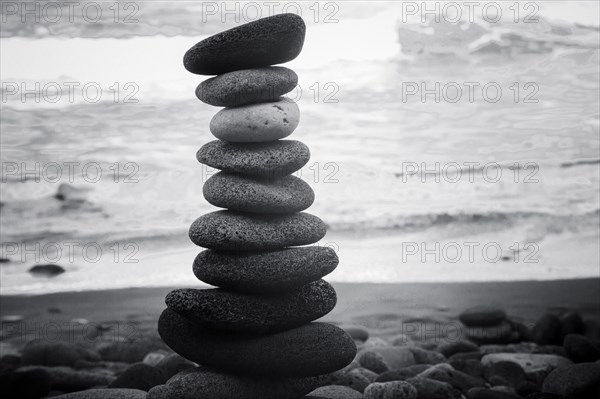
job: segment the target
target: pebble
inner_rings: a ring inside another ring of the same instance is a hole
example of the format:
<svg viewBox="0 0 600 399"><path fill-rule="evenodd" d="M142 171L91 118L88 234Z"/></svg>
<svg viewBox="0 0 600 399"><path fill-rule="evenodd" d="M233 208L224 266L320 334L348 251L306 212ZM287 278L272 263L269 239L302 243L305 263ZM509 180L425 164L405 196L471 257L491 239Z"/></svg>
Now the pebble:
<svg viewBox="0 0 600 399"><path fill-rule="evenodd" d="M474 377L483 377L484 373L484 368L479 359L450 359L449 364L455 369L463 372Z"/></svg>
<svg viewBox="0 0 600 399"><path fill-rule="evenodd" d="M36 265L30 268L28 272L35 276L44 277L54 277L60 275L66 271L62 266L54 264L44 264L42 265Z"/></svg>
<svg viewBox="0 0 600 399"><path fill-rule="evenodd" d="M565 337L563 345L570 359L577 363L588 362L593 362L600 359L600 341L593 340L578 334L570 334Z"/></svg>
<svg viewBox="0 0 600 399"><path fill-rule="evenodd" d="M197 97L203 102L214 106L233 107L247 104L263 102L275 99L289 92L295 88L298 82L298 75L293 71L284 67L266 67L254 69L246 69L229 72L206 80L199 84L195 92Z"/></svg>
<svg viewBox="0 0 600 399"><path fill-rule="evenodd" d="M193 269L195 276L200 280L208 284L240 292L257 293L262 294L287 292L319 279L332 272L338 266L338 258L333 249L328 247L312 246L308 247L290 248L272 251L242 252L231 252L208 250L202 251L195 259Z"/></svg>
<svg viewBox="0 0 600 399"><path fill-rule="evenodd" d="M326 379L328 385L344 386L362 393L372 381L369 376L365 374L362 370L372 373L371 371L360 367L347 371L339 370L327 376ZM376 377L378 374L373 373Z"/></svg>
<svg viewBox="0 0 600 399"><path fill-rule="evenodd" d="M567 335L572 334L584 334L584 322L581 316L576 312L570 311L561 316L560 321L561 321L560 342L562 342Z"/></svg>
<svg viewBox="0 0 600 399"><path fill-rule="evenodd" d="M196 364L186 359L175 353L171 353L161 360L155 367L162 373L166 380L179 373L185 370L191 369L196 367Z"/></svg>
<svg viewBox="0 0 600 399"><path fill-rule="evenodd" d="M500 361L489 364L485 369L484 375L486 379L492 386L501 385L506 385L517 389L526 378L526 373L520 365L514 362L504 361Z"/></svg>
<svg viewBox="0 0 600 399"><path fill-rule="evenodd" d="M413 365L405 367L399 369L386 371L378 375L375 381L378 382L401 381L411 378L416 376L430 367L430 365L418 364Z"/></svg>
<svg viewBox="0 0 600 399"><path fill-rule="evenodd" d="M448 358L453 355L459 353L471 352L478 351L478 346L470 341L461 340L454 342L448 342L442 343L438 346L437 351L441 353Z"/></svg>
<svg viewBox="0 0 600 399"><path fill-rule="evenodd" d="M156 340L143 338L139 338L131 341L118 341L102 342L97 346L98 351L104 360L116 362L135 363L143 361L144 357L149 353L163 348L165 346Z"/></svg>
<svg viewBox="0 0 600 399"><path fill-rule="evenodd" d="M23 365L65 366L74 366L77 362L82 360L95 361L99 361L100 357L98 353L89 349L76 345L63 342L53 342L45 340L33 340L26 344L22 353L22 361Z"/></svg>
<svg viewBox="0 0 600 399"><path fill-rule="evenodd" d="M345 386L333 385L320 387L310 393L306 398L325 399L362 399L363 395L359 392L353 389L349 388Z"/></svg>
<svg viewBox="0 0 600 399"><path fill-rule="evenodd" d="M439 352L427 350L417 347L410 347L409 349L412 353L417 364L429 364L431 365L448 362L445 356Z"/></svg>
<svg viewBox="0 0 600 399"><path fill-rule="evenodd" d="M96 372L75 370L69 367L59 366L54 367L40 366L28 366L18 370L42 370L46 372L49 377L50 385L52 390L58 390L64 392L73 392L88 389L97 386L105 386L109 384L115 379L111 372L106 371Z"/></svg>
<svg viewBox="0 0 600 399"><path fill-rule="evenodd" d="M145 364L152 366L155 366L169 354L167 351L161 350L159 351L154 351L147 354L144 358L142 362Z"/></svg>
<svg viewBox="0 0 600 399"><path fill-rule="evenodd" d="M323 221L317 217L303 212L289 215L250 215L229 211L216 211L202 216L195 220L189 229L189 237L194 244L206 248L222 250L255 250L278 249L289 246L312 244L323 238L326 232L326 227Z"/></svg>
<svg viewBox="0 0 600 399"><path fill-rule="evenodd" d="M581 398L587 395L591 398L591 394L600 391L600 362L593 363L582 363L561 367L554 370L547 376L543 383L542 392L555 394L566 397L574 397Z"/></svg>
<svg viewBox="0 0 600 399"><path fill-rule="evenodd" d="M570 360L561 356L546 354L511 353L496 353L485 355L481 360L482 364L487 367L494 363L505 361L516 363L528 374L540 371L548 371L563 366L573 364Z"/></svg>
<svg viewBox="0 0 600 399"><path fill-rule="evenodd" d="M299 141L291 140L281 140L270 142L241 144L224 142L217 139L202 146L196 155L197 160L201 163L226 172L262 178L275 178L284 176L295 172L304 166L310 158L310 152L307 146Z"/></svg>
<svg viewBox="0 0 600 399"><path fill-rule="evenodd" d="M459 320L465 325L471 327L494 326L499 324L506 319L506 313L502 309L484 306L476 306L478 307L469 308L459 315Z"/></svg>
<svg viewBox="0 0 600 399"><path fill-rule="evenodd" d="M300 118L300 112L296 102L282 97L268 102L253 104L230 108L224 108L212 117L209 126L211 133L217 138L226 142L245 143L267 142L281 139L290 135L298 126Z"/></svg>
<svg viewBox="0 0 600 399"><path fill-rule="evenodd" d="M467 338L479 344L502 343L506 343L510 339L512 330L511 324L503 320L500 324L489 326L471 326L466 328L466 334Z"/></svg>
<svg viewBox="0 0 600 399"><path fill-rule="evenodd" d="M401 381L391 381L393 382L375 383L368 386L364 393L364 399L417 399L418 393L416 388L407 382Z"/></svg>
<svg viewBox="0 0 600 399"><path fill-rule="evenodd" d="M342 368L352 361L356 353L356 348L352 338L342 330L332 325L321 323L311 323L298 328L270 335L251 337L239 335L216 333L194 324L170 309L165 309L159 319L158 330L165 343L182 356L198 363L233 373L256 375L303 377L329 373Z"/></svg>
<svg viewBox="0 0 600 399"><path fill-rule="evenodd" d="M165 383L166 379L162 372L158 369L152 366L142 363L137 363L132 365L128 368L111 383L109 384L109 388L126 388L137 389L147 391L153 387Z"/></svg>
<svg viewBox="0 0 600 399"><path fill-rule="evenodd" d="M395 370L410 366L415 364L415 360L413 355L409 348L393 346L387 346L383 347L372 347L364 350L359 353L358 360L359 364L364 367L379 374L391 370Z"/></svg>
<svg viewBox="0 0 600 399"><path fill-rule="evenodd" d="M462 396L460 391L454 388L448 383L427 378L410 378L405 381L415 387L418 393L417 399L461 399Z"/></svg>
<svg viewBox="0 0 600 399"><path fill-rule="evenodd" d="M200 367L183 371L172 378L164 385L156 387L149 391L146 399L235 399L239 398L250 399L296 399L320 386L320 380L314 377L306 378L252 378L222 373L200 365Z"/></svg>
<svg viewBox="0 0 600 399"><path fill-rule="evenodd" d="M306 28L302 18L295 14L287 13L260 19L219 33L201 41L188 50L185 54L183 62L186 69L192 73L204 75L218 75L228 72L244 69L263 67L287 62L296 58L302 49Z"/></svg>
<svg viewBox="0 0 600 399"><path fill-rule="evenodd" d="M485 382L483 379L471 376L458 370L453 369L449 364L443 363L430 367L416 376L418 377L428 378L448 383L455 388L465 391L473 387L484 386Z"/></svg>
<svg viewBox="0 0 600 399"><path fill-rule="evenodd" d="M532 335L534 342L540 345L558 345L562 344L560 336L561 334L562 324L558 316L551 314L544 314L537 322L534 326L532 331Z"/></svg>
<svg viewBox="0 0 600 399"><path fill-rule="evenodd" d="M514 394L486 388L477 387L469 390L467 394L467 399L521 399L521 396Z"/></svg>
<svg viewBox="0 0 600 399"><path fill-rule="evenodd" d="M9 372L5 371L0 372L0 389L3 398L26 399L36 399L47 396L51 389L50 382L50 378L47 372L42 369L30 369L32 370L13 371Z"/></svg>
<svg viewBox="0 0 600 399"><path fill-rule="evenodd" d="M203 194L206 200L214 206L235 211L268 214L281 214L299 212L304 210L311 206L315 198L314 193L310 186L300 178L291 175L269 180L253 178L225 172L219 172L208 179L203 187Z"/></svg>
<svg viewBox="0 0 600 399"><path fill-rule="evenodd" d="M369 338L369 333L366 329L359 326L348 326L342 325L341 328L343 329L356 341L366 342Z"/></svg>
<svg viewBox="0 0 600 399"><path fill-rule="evenodd" d="M55 399L146 399L146 392L144 391L133 389L91 389L88 390L61 395L53 397Z"/></svg>
<svg viewBox="0 0 600 399"><path fill-rule="evenodd" d="M166 297L165 301L168 307L190 320L209 328L247 333L254 333L261 334L286 330L306 324L329 313L335 306L337 300L335 291L331 285L323 280L317 280L289 293L273 296L244 294L220 289L177 289L170 292Z"/></svg>

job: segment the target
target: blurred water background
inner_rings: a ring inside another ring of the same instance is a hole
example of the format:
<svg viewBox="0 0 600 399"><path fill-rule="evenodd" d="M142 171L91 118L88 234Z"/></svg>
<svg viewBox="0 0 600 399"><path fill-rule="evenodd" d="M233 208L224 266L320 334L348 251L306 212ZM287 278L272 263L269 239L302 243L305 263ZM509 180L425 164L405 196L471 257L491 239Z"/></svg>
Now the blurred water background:
<svg viewBox="0 0 600 399"><path fill-rule="evenodd" d="M600 264L599 7L595 1L525 3L502 2L502 17L482 13L485 2L475 9L472 23L466 14L455 24L446 20L456 16L441 3L439 21L408 8L406 2L296 2L288 11L301 12L308 26L302 55L287 65L300 76L299 88L288 95L299 102L301 124L290 138L304 141L312 151L311 161L297 174L311 184L317 197L309 211L325 219L330 231L321 244L338 250L340 265L329 279L355 282L470 281L598 277ZM0 138L2 169L0 221L3 262L0 267L2 294L19 294L150 285L195 284L190 265L198 250L187 238L187 228L197 216L215 209L202 198L202 182L215 171L204 168L194 159L199 146L213 139L207 124L217 110L196 100L193 89L205 77L189 74L182 66L182 55L194 43L214 33L253 19L257 13L239 2L240 19L222 13L199 2L122 2L116 23L111 3L99 3L105 16L93 24L76 12L73 20L22 22L12 9L3 8L1 37L2 113ZM26 271L37 263L58 263L68 271L55 278L36 278ZM13 89L33 88L40 83L40 102L33 94L23 97ZM72 99L65 90L58 101L53 89L75 84ZM91 88L86 97L80 90L87 83Z"/></svg>

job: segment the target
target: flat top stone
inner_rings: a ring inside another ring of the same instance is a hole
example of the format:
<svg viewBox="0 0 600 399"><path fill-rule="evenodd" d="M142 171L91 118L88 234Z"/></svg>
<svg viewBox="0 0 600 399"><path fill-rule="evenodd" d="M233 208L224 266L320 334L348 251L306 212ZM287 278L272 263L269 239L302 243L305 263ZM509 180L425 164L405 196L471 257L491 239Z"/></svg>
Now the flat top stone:
<svg viewBox="0 0 600 399"><path fill-rule="evenodd" d="M344 367L352 361L356 353L356 347L351 337L338 327L323 323L311 323L291 330L268 335L256 336L212 331L192 322L170 309L165 309L159 319L158 330L165 343L180 355L198 363L232 373L238 373L244 375L261 375L271 377L300 377L315 376L330 373Z"/></svg>
<svg viewBox="0 0 600 399"><path fill-rule="evenodd" d="M464 324L468 326L490 326L499 324L506 319L506 314L503 309L485 306L477 306L466 310L459 315L459 320Z"/></svg>
<svg viewBox="0 0 600 399"><path fill-rule="evenodd" d="M303 47L306 27L302 18L294 14L286 13L260 19L219 33L201 41L187 51L183 60L185 68L192 73L206 75L217 75L236 70L263 67L287 62L297 57Z"/></svg>
<svg viewBox="0 0 600 399"><path fill-rule="evenodd" d="M202 146L196 155L198 161L208 166L228 172L244 175L271 178L279 177L293 173L305 165L310 158L310 152L307 146L298 141L290 140L283 140L260 143L230 143L218 140L214 140Z"/></svg>
<svg viewBox="0 0 600 399"><path fill-rule="evenodd" d="M333 271L338 263L338 258L333 249L328 247L311 246L307 247L288 248L272 251L255 251L247 252L206 250L198 254L194 262L193 271L197 278L209 284L242 292L259 293L272 293L285 292L319 279Z"/></svg>
<svg viewBox="0 0 600 399"><path fill-rule="evenodd" d="M290 329L308 323L329 313L334 307L337 300L335 291L332 286L323 280L318 280L291 292L281 295L255 295L238 293L221 289L177 289L170 292L166 297L166 305L181 315L202 325L210 328L259 334Z"/></svg>
<svg viewBox="0 0 600 399"><path fill-rule="evenodd" d="M288 215L273 215L251 214L228 211L217 211L202 216L195 220L189 229L189 238L197 245L206 248L224 250L255 250L274 249L315 243L325 235L326 227L323 221L316 216L301 212Z"/></svg>

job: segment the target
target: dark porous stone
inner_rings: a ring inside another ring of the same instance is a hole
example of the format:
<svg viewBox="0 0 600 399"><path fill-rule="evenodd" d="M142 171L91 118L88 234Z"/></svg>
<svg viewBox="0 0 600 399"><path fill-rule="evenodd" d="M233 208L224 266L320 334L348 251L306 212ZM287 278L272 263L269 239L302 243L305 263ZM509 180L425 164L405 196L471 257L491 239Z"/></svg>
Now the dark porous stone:
<svg viewBox="0 0 600 399"><path fill-rule="evenodd" d="M462 396L460 391L454 388L449 384L444 382L426 378L412 378L405 380L417 389L417 399L461 399Z"/></svg>
<svg viewBox="0 0 600 399"><path fill-rule="evenodd" d="M54 264L43 264L41 265L36 265L30 268L28 271L35 276L49 277L53 277L63 273L66 271L62 266Z"/></svg>
<svg viewBox="0 0 600 399"><path fill-rule="evenodd" d="M389 370L395 370L410 366L415 364L414 356L408 347L388 346L378 346L365 349L363 349L360 353L357 360L361 366L379 374Z"/></svg>
<svg viewBox="0 0 600 399"><path fill-rule="evenodd" d="M581 363L568 366L560 367L552 371L546 378L543 383L542 392L549 393L571 398L582 398L591 397L592 393L597 393L600 387L600 361L593 363ZM597 398L598 396L592 396Z"/></svg>
<svg viewBox="0 0 600 399"><path fill-rule="evenodd" d="M237 399L241 398L248 399L295 399L311 391L321 384L319 377L297 378L251 378L223 373L202 366L179 373L169 380L166 385L153 388L148 394L147 399Z"/></svg>
<svg viewBox="0 0 600 399"><path fill-rule="evenodd" d="M257 20L219 33L201 41L187 51L183 61L185 68L192 73L204 75L217 75L236 70L264 67L287 62L296 58L302 49L306 28L302 18L294 14L286 13Z"/></svg>
<svg viewBox="0 0 600 399"><path fill-rule="evenodd" d="M221 289L176 289L168 294L165 301L168 307L190 320L209 328L260 334L278 331L282 331L306 324L329 313L336 306L336 293L332 286L323 280L318 280L286 294L276 295L255 295L232 292Z"/></svg>
<svg viewBox="0 0 600 399"><path fill-rule="evenodd" d="M49 393L51 388L50 383L50 378L47 372L42 369L32 369L34 370L14 371L4 371L0 373L0 392L3 398L13 399L37 399L45 396Z"/></svg>
<svg viewBox="0 0 600 399"><path fill-rule="evenodd" d="M156 369L160 370L166 380L179 373L182 371L193 368L197 366L196 364L186 359L175 353L171 353L165 357L156 364Z"/></svg>
<svg viewBox="0 0 600 399"><path fill-rule="evenodd" d="M211 204L215 206L235 211L268 214L282 214L302 211L311 206L314 200L314 193L310 186L300 178L290 175L275 179L260 179L223 172L219 172L207 180L203 187L203 193L206 200Z"/></svg>
<svg viewBox="0 0 600 399"><path fill-rule="evenodd" d="M458 353L473 352L478 351L478 346L474 343L468 341L460 340L462 341L450 342L446 342L441 344L437 346L437 351L441 353L446 357L450 357Z"/></svg>
<svg viewBox="0 0 600 399"><path fill-rule="evenodd" d="M146 392L141 390L133 389L91 389L88 390L61 395L53 397L55 399L146 399Z"/></svg>
<svg viewBox="0 0 600 399"><path fill-rule="evenodd" d="M577 363L588 362L593 362L600 359L600 341L594 340L578 334L570 334L565 337L563 345L570 359Z"/></svg>
<svg viewBox="0 0 600 399"><path fill-rule="evenodd" d="M342 328L356 341L360 341L363 342L367 341L369 337L369 333L366 329L359 326L339 326Z"/></svg>
<svg viewBox="0 0 600 399"><path fill-rule="evenodd" d="M509 342L511 338L512 328L509 322L504 321L497 325L485 326L472 326L466 327L466 335L470 340L480 344L500 344Z"/></svg>
<svg viewBox="0 0 600 399"><path fill-rule="evenodd" d="M54 342L42 340L32 340L24 347L21 360L23 365L65 366L74 366L80 360L96 361L100 360L98 353L80 346L63 342Z"/></svg>
<svg viewBox="0 0 600 399"><path fill-rule="evenodd" d="M477 387L469 390L467 394L467 399L521 399L521 396L516 394L485 388Z"/></svg>
<svg viewBox="0 0 600 399"><path fill-rule="evenodd" d="M492 386L503 385L510 386L516 389L520 386L522 382L526 379L526 375L521 366L516 363L507 361L500 361L488 365L485 370L485 378Z"/></svg>
<svg viewBox="0 0 600 399"><path fill-rule="evenodd" d="M392 382L376 383L370 384L364 392L364 399L386 399L390 398L399 399L418 399L418 393L415 387L404 381L390 381Z"/></svg>
<svg viewBox="0 0 600 399"><path fill-rule="evenodd" d="M532 330L532 334L534 342L540 345L558 345L562 344L560 336L561 334L562 324L558 316L551 314L544 314L537 322Z"/></svg>
<svg viewBox="0 0 600 399"><path fill-rule="evenodd" d="M313 323L294 329L266 336L251 336L229 333L213 332L193 323L170 309L165 309L159 319L158 330L165 343L182 356L201 364L235 374L292 377L303 377L327 374L344 367L352 361L356 353L356 347L351 337L338 327L322 323Z"/></svg>
<svg viewBox="0 0 600 399"><path fill-rule="evenodd" d="M311 399L362 399L363 395L359 392L355 390L345 386L337 385L330 385L324 386L318 388L304 398Z"/></svg>
<svg viewBox="0 0 600 399"><path fill-rule="evenodd" d="M579 313L570 311L566 313L560 317L561 324L560 339L561 343L567 335L572 334L584 334L584 322L582 318Z"/></svg>
<svg viewBox="0 0 600 399"><path fill-rule="evenodd" d="M452 367L469 375L476 377L483 377L484 373L484 368L480 360L476 359L452 359L448 362Z"/></svg>
<svg viewBox="0 0 600 399"><path fill-rule="evenodd" d="M301 212L289 215L269 215L247 214L230 211L218 211L203 215L194 221L189 230L189 237L194 244L206 248L222 250L236 250L240 251L253 250L279 249L284 247L311 244L323 238L326 232L326 224L316 216Z"/></svg>
<svg viewBox="0 0 600 399"><path fill-rule="evenodd" d="M427 364L432 365L442 363L446 363L447 361L446 357L442 354L436 351L427 350L419 347L409 347L409 349L412 353L417 364Z"/></svg>
<svg viewBox="0 0 600 399"><path fill-rule="evenodd" d="M281 177L292 173L303 167L310 158L310 152L307 146L299 141L291 140L282 140L260 143L230 143L218 140L214 140L202 146L196 155L198 162L223 171L237 174L265 178L272 178Z"/></svg>
<svg viewBox="0 0 600 399"><path fill-rule="evenodd" d="M459 315L459 319L464 325L477 327L482 326L493 326L499 324L506 319L506 313L501 309L483 306L478 306L466 310Z"/></svg>
<svg viewBox="0 0 600 399"><path fill-rule="evenodd" d="M152 366L142 363L138 363L130 366L109 385L109 388L129 388L147 391L153 387L164 383L166 379L162 372L158 369Z"/></svg>
<svg viewBox="0 0 600 399"><path fill-rule="evenodd" d="M435 379L433 380L443 381L464 392L473 387L481 387L485 385L485 380L475 377L474 377L460 371L453 369L450 365L442 363L431 367L417 375L417 377Z"/></svg>
<svg viewBox="0 0 600 399"><path fill-rule="evenodd" d="M405 367L399 369L386 371L378 375L375 381L377 382L400 381L406 380L416 376L430 367L429 365L419 364L414 365Z"/></svg>
<svg viewBox="0 0 600 399"><path fill-rule="evenodd" d="M261 294L286 292L300 287L310 282L315 281L332 272L338 264L338 258L333 249L328 247L312 246L308 247L290 248L272 251L257 251L249 252L204 250L194 260L193 271L198 279L208 284L236 291Z"/></svg>
<svg viewBox="0 0 600 399"><path fill-rule="evenodd" d="M248 69L233 71L208 79L199 84L196 90L196 96L202 101L208 104L216 106L232 107L242 105L267 101L277 98L293 90L296 86L298 82L298 75L293 71L284 67L265 67L267 68Z"/></svg>

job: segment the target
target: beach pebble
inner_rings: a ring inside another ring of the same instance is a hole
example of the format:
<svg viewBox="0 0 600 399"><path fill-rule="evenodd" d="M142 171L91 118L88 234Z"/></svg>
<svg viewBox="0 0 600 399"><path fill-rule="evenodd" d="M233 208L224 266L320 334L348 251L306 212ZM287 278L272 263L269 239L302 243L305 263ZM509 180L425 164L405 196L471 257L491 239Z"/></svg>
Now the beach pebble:
<svg viewBox="0 0 600 399"><path fill-rule="evenodd" d="M411 378L406 380L406 381L416 388L418 394L416 399L461 399L462 396L460 391L454 388L448 383L427 378Z"/></svg>
<svg viewBox="0 0 600 399"><path fill-rule="evenodd" d="M506 319L506 313L502 309L484 306L477 306L466 310L459 315L459 320L465 325L470 327L472 326L476 327L483 326L494 326L499 324Z"/></svg>
<svg viewBox="0 0 600 399"><path fill-rule="evenodd" d="M339 370L327 376L327 383L330 385L336 385L348 387L354 390L362 393L369 384L375 381L377 374L367 369L361 367L357 367L348 371L344 370Z"/></svg>
<svg viewBox="0 0 600 399"><path fill-rule="evenodd" d="M166 379L162 372L158 369L152 366L142 363L137 363L130 366L109 385L109 388L129 388L147 391L153 387L165 383Z"/></svg>
<svg viewBox="0 0 600 399"><path fill-rule="evenodd" d="M333 385L326 386L320 387L310 393L306 398L323 399L362 399L363 395L359 392L355 390L345 386Z"/></svg>
<svg viewBox="0 0 600 399"><path fill-rule="evenodd" d="M295 130L299 123L300 113L298 106L294 101L284 98L280 98L267 102L223 109L213 116L209 125L210 132L217 138L226 142L243 143L251 143L275 141L287 137Z"/></svg>
<svg viewBox="0 0 600 399"><path fill-rule="evenodd" d="M102 342L97 345L98 351L104 360L116 362L135 363L143 361L144 357L150 352L162 349L163 345L156 340L143 338L139 338L131 341L116 341Z"/></svg>
<svg viewBox="0 0 600 399"><path fill-rule="evenodd" d="M55 342L44 340L33 340L26 344L22 353L22 361L23 365L65 366L74 366L79 360L99 361L100 357L97 352L78 345L62 342Z"/></svg>
<svg viewBox="0 0 600 399"><path fill-rule="evenodd" d="M306 28L302 18L295 14L286 13L272 16L241 25L209 37L201 41L188 50L184 56L184 67L192 73L204 75L219 75L224 73L238 70L263 67L287 62L296 58L302 49Z"/></svg>
<svg viewBox="0 0 600 399"><path fill-rule="evenodd" d="M477 387L469 390L467 394L467 399L520 399L521 397L519 395L486 388Z"/></svg>
<svg viewBox="0 0 600 399"><path fill-rule="evenodd" d="M540 371L548 371L563 366L573 364L570 360L561 356L546 354L511 353L496 353L485 355L481 360L482 364L487 367L494 363L506 361L518 364L527 374Z"/></svg>
<svg viewBox="0 0 600 399"><path fill-rule="evenodd" d="M251 399L295 399L313 390L320 385L320 380L314 377L306 378L276 378L270 377L264 378L253 378L222 373L203 366L183 371L172 378L164 385L153 388L148 394L147 399L234 399L238 398Z"/></svg>
<svg viewBox="0 0 600 399"><path fill-rule="evenodd" d="M591 397L599 397L590 394L600 392L600 361L593 363L582 363L560 367L552 371L546 378L543 383L542 392L554 394L566 397L574 397L578 398Z"/></svg>
<svg viewBox="0 0 600 399"><path fill-rule="evenodd" d="M375 381L378 382L401 381L411 378L416 376L430 367L430 365L418 364L413 365L405 367L399 369L386 371L378 375Z"/></svg>
<svg viewBox="0 0 600 399"><path fill-rule="evenodd" d="M63 273L66 271L62 266L54 264L43 264L41 265L36 265L30 268L28 272L35 276L46 277L54 277Z"/></svg>
<svg viewBox="0 0 600 399"><path fill-rule="evenodd" d="M10 371L5 371L0 372L0 391L3 398L12 399L36 399L47 396L51 389L50 382L50 378L47 372L42 369L30 369L32 370Z"/></svg>
<svg viewBox="0 0 600 399"><path fill-rule="evenodd" d="M221 289L177 289L170 292L166 297L165 301L168 307L190 320L209 328L248 333L266 333L287 330L308 323L329 313L334 307L336 303L336 293L332 286L324 280L318 280L293 291L275 296L242 294Z"/></svg>
<svg viewBox="0 0 600 399"><path fill-rule="evenodd" d="M458 370L453 369L449 364L442 363L430 367L417 375L417 377L424 378L428 378L448 383L452 386L462 391L465 391L473 387L485 386L485 380L471 376Z"/></svg>
<svg viewBox="0 0 600 399"><path fill-rule="evenodd" d="M466 337L470 340L480 344L501 343L505 343L509 341L511 336L512 330L510 323L504 321L497 325L481 326L470 326L466 328Z"/></svg>
<svg viewBox="0 0 600 399"><path fill-rule="evenodd" d="M483 377L484 373L484 368L479 359L453 359L448 362L455 369L463 372L474 377Z"/></svg>
<svg viewBox="0 0 600 399"><path fill-rule="evenodd" d="M133 389L91 389L89 390L81 391L53 397L55 399L146 399L146 392L144 391Z"/></svg>
<svg viewBox="0 0 600 399"><path fill-rule="evenodd" d="M147 354L146 355L142 361L142 363L152 366L155 366L169 354L170 353L164 350L160 350L158 351L154 351Z"/></svg>
<svg viewBox="0 0 600 399"><path fill-rule="evenodd" d="M457 353L451 356L450 355L449 362L471 359L478 360L479 360L483 357L483 353L479 351L471 351L473 352L469 352Z"/></svg>
<svg viewBox="0 0 600 399"><path fill-rule="evenodd" d="M206 80L199 84L195 92L198 99L208 104L215 106L231 107L254 103L263 102L275 99L289 92L295 88L298 82L298 75L293 71L284 67L265 67L267 68L246 69L229 72Z"/></svg>
<svg viewBox="0 0 600 399"><path fill-rule="evenodd" d="M363 342L367 341L369 337L369 333L366 329L359 326L347 326L341 325L343 326L339 326L346 331L354 340Z"/></svg>
<svg viewBox="0 0 600 399"><path fill-rule="evenodd" d="M189 230L189 236L192 242L199 246L212 249L225 250L258 250L279 249L284 247L311 244L323 238L326 232L326 227L323 221L317 217L303 212L289 215L251 215L229 211L218 211L203 215L194 221Z"/></svg>
<svg viewBox="0 0 600 399"><path fill-rule="evenodd" d="M362 347L363 348L384 347L389 347L390 343L382 338L380 337L370 336L364 343Z"/></svg>
<svg viewBox="0 0 600 399"><path fill-rule="evenodd" d="M203 187L203 194L206 200L214 206L242 212L273 214L281 214L298 212L306 209L311 206L315 198L314 193L310 186L300 178L291 175L268 180L253 178L225 172L219 172L208 179Z"/></svg>
<svg viewBox="0 0 600 399"><path fill-rule="evenodd" d="M411 351L407 347L388 346L383 347L372 347L362 350L358 357L358 361L360 365L368 369L377 373L382 373L386 371L400 369L415 364L415 360Z"/></svg>
<svg viewBox="0 0 600 399"><path fill-rule="evenodd" d="M484 371L485 378L492 386L501 385L506 385L517 389L526 378L526 374L521 366L514 362L504 361L500 361L489 364Z"/></svg>
<svg viewBox="0 0 600 399"><path fill-rule="evenodd" d="M594 320L589 319L584 321L584 335L589 338L597 340L600 340L600 323L599 323L595 320Z"/></svg>
<svg viewBox="0 0 600 399"><path fill-rule="evenodd" d="M310 158L310 152L307 146L299 141L291 140L281 140L270 142L241 144L224 142L217 139L202 146L196 155L197 160L203 164L226 172L243 175L265 178L275 178L284 176L295 172L304 166Z"/></svg>
<svg viewBox="0 0 600 399"><path fill-rule="evenodd" d="M326 374L342 368L352 361L356 353L356 348L352 339L342 330L332 325L321 323L311 323L298 328L270 335L249 337L244 335L225 334L211 331L189 321L170 309L165 309L159 319L158 330L165 343L182 356L201 364L228 372L251 375L302 377Z"/></svg>
<svg viewBox="0 0 600 399"><path fill-rule="evenodd" d="M469 341L461 340L454 342L448 342L442 343L437 347L437 351L441 353L448 358L453 355L458 353L473 352L479 350L478 346L474 343Z"/></svg>
<svg viewBox="0 0 600 399"><path fill-rule="evenodd" d="M570 311L561 316L560 321L561 321L560 342L562 342L567 335L572 334L584 334L584 322L582 318L578 312Z"/></svg>
<svg viewBox="0 0 600 399"><path fill-rule="evenodd" d="M367 387L364 393L364 399L417 399L418 395L416 388L404 381L391 381L393 382L377 383L373 383Z"/></svg>
<svg viewBox="0 0 600 399"><path fill-rule="evenodd" d="M194 368L198 365L186 359L175 353L171 353L159 362L155 367L162 373L166 380L177 374L182 371Z"/></svg>
<svg viewBox="0 0 600 399"><path fill-rule="evenodd" d="M79 370L75 370L69 367L59 366L55 367L39 366L27 366L18 370L42 370L48 373L51 389L66 392L73 392L88 389L97 386L105 386L111 383L115 379L111 372L105 371L94 372L89 370L83 371Z"/></svg>
<svg viewBox="0 0 600 399"><path fill-rule="evenodd" d="M333 249L328 247L312 246L308 247L290 248L271 251L241 252L233 252L206 250L197 255L193 267L193 272L198 279L208 284L236 291L243 292L264 294L269 293L285 293L319 279L333 271L338 263L338 258Z"/></svg>
<svg viewBox="0 0 600 399"><path fill-rule="evenodd" d="M563 346L570 359L577 363L588 362L593 362L600 359L600 341L590 339L582 335L576 334L570 334L565 337Z"/></svg>
<svg viewBox="0 0 600 399"><path fill-rule="evenodd" d="M526 399L563 399L563 397L558 395L548 393L537 392L533 393L532 393L527 396L526 395Z"/></svg>
<svg viewBox="0 0 600 399"><path fill-rule="evenodd" d="M562 344L560 336L561 334L562 324L558 316L551 314L545 314L537 321L532 330L532 334L534 342L540 345L558 345Z"/></svg>
<svg viewBox="0 0 600 399"><path fill-rule="evenodd" d="M417 364L429 364L431 365L448 362L447 361L446 357L442 354L438 352L424 349L419 347L410 347L409 349L412 353Z"/></svg>

